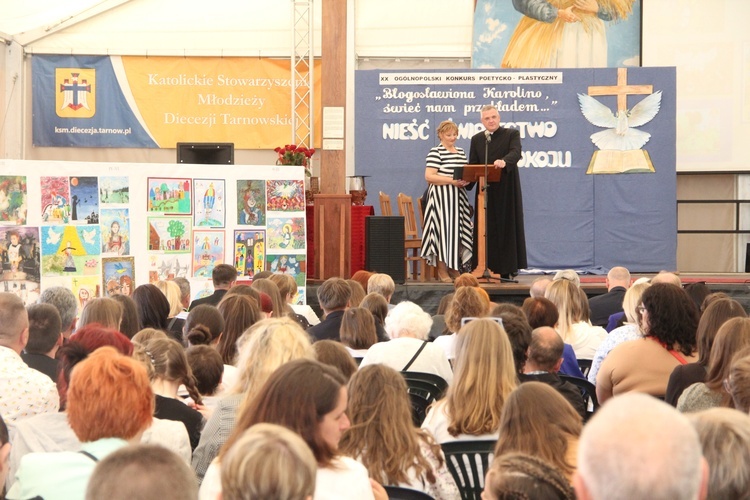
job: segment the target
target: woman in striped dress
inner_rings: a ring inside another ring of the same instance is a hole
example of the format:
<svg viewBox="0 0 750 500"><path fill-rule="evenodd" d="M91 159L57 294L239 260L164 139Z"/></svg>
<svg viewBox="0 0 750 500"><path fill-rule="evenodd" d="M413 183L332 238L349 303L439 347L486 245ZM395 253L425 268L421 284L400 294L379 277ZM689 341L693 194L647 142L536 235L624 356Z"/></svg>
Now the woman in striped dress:
<svg viewBox="0 0 750 500"><path fill-rule="evenodd" d="M457 125L451 121L444 121L436 128L441 144L431 149L426 159L425 179L429 185L426 204L421 253L429 265L437 266L438 275L442 282L450 282L462 272L470 264L472 255L472 225L469 203L465 188L469 184L465 181L453 179L454 168L466 165L467 161L464 151L454 145L459 134Z"/></svg>

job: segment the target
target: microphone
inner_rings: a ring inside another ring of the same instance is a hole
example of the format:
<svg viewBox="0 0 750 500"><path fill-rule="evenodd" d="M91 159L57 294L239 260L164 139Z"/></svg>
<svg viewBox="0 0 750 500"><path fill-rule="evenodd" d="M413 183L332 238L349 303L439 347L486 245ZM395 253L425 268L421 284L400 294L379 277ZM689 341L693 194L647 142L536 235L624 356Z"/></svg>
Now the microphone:
<svg viewBox="0 0 750 500"><path fill-rule="evenodd" d="M484 133L486 140L487 143L490 143L491 141L491 132L487 130L485 130Z"/></svg>

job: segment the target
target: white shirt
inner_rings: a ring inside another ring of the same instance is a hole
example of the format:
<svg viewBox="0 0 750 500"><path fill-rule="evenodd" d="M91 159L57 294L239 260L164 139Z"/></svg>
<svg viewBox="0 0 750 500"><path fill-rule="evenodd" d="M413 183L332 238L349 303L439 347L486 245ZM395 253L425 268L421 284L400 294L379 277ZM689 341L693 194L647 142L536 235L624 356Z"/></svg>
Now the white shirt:
<svg viewBox="0 0 750 500"><path fill-rule="evenodd" d="M572 325L566 342L572 345L577 359L593 359L599 346L607 336L607 331L603 328L598 326L594 326L590 323L581 321Z"/></svg>
<svg viewBox="0 0 750 500"><path fill-rule="evenodd" d="M450 424L450 419L447 413L447 402L444 398L431 406L421 427L421 428L427 430L434 436L438 444L454 441L498 440L499 436L499 429L493 433L477 435L467 434L461 434L454 436L448 432L448 428Z"/></svg>
<svg viewBox="0 0 750 500"><path fill-rule="evenodd" d="M449 361L455 359L455 346L456 334L448 334L437 337L432 343L439 346L444 350L447 357Z"/></svg>
<svg viewBox="0 0 750 500"><path fill-rule="evenodd" d="M402 371L417 351L423 344L422 340L409 337L401 337L390 341L377 343L372 346L362 360L361 367L376 363L384 364L398 371ZM408 371L430 373L440 376L449 384L453 381L453 372L443 349L433 343L427 342L423 350L410 366Z"/></svg>
<svg viewBox="0 0 750 500"><path fill-rule="evenodd" d="M38 414L50 412L57 412L59 408L59 397L55 383L46 375L29 367L15 350L0 345L0 413L6 422L11 422Z"/></svg>

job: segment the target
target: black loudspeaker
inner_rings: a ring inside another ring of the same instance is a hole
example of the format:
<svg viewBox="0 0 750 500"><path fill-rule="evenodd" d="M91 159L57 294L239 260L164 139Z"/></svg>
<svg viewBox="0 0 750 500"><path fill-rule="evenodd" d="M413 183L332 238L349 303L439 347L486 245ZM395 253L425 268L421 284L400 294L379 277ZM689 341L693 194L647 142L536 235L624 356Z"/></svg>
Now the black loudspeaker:
<svg viewBox="0 0 750 500"><path fill-rule="evenodd" d="M405 250L404 246L405 238L404 216L368 216L366 220L365 228L366 242L366 269L370 271L387 274L391 276L395 283L403 284L406 280L405 265Z"/></svg>
<svg viewBox="0 0 750 500"><path fill-rule="evenodd" d="M750 273L750 243L747 243L746 248L745 270L745 273Z"/></svg>

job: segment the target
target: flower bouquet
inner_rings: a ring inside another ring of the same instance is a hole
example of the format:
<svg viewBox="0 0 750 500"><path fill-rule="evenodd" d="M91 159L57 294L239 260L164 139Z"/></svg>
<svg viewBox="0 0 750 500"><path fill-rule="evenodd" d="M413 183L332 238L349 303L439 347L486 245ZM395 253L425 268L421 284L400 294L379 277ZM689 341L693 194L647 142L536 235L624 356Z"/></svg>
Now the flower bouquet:
<svg viewBox="0 0 750 500"><path fill-rule="evenodd" d="M315 152L315 148L308 148L292 144L275 148L274 151L278 154L277 165L300 165L305 167L306 176L311 176L311 172L308 166L308 160L312 157Z"/></svg>

